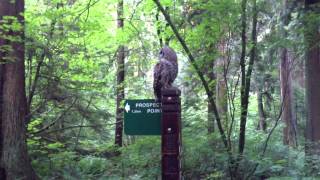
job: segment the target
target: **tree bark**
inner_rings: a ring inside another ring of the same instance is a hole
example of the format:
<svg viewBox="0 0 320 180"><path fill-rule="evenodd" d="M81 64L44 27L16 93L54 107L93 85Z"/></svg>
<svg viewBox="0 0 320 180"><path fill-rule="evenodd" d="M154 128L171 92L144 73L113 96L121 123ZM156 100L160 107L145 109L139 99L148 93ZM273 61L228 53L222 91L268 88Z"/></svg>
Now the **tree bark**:
<svg viewBox="0 0 320 180"><path fill-rule="evenodd" d="M282 105L283 108L281 117L283 122L285 123L285 126L283 130L283 140L284 144L294 147L297 145L297 133L296 135L297 131L296 127L297 125L296 119L294 113L293 94L292 83L291 75L290 62L291 62L289 53L287 49L288 48L282 48L281 51L280 74L280 78Z"/></svg>
<svg viewBox="0 0 320 180"><path fill-rule="evenodd" d="M219 54L220 54L216 61L216 100L218 112L223 121L224 128L226 129L227 133L228 134L229 134L228 129L228 119L227 114L228 108L227 89L226 79L225 75L226 53L226 41L222 39L218 46Z"/></svg>
<svg viewBox="0 0 320 180"><path fill-rule="evenodd" d="M2 113L3 95L3 81L4 69L4 65L0 64L0 179L6 179L6 176L5 169L2 164L1 159L2 161L3 144L3 139L2 122ZM0 38L0 49L2 45L4 45L3 41L4 40ZM4 54L0 52L0 61L2 61L2 54Z"/></svg>
<svg viewBox="0 0 320 180"><path fill-rule="evenodd" d="M305 37L307 47L306 54L305 70L306 76L306 93L307 105L306 103L307 109L307 139L313 142L320 140L320 131L316 128L320 126L320 112L318 108L320 107L320 81L316 80L320 77L320 49L319 47L320 35L318 31L319 26L319 22L313 22L309 19L307 19ZM315 9L311 8L309 10L309 6L313 4L314 1L306 0L306 6L308 13L316 13Z"/></svg>
<svg viewBox="0 0 320 180"><path fill-rule="evenodd" d="M253 0L253 9L252 28L251 39L252 43L252 47L250 51L250 57L247 72L245 67L246 65L245 61L246 47L246 0L243 0L242 3L242 53L240 62L241 70L241 112L240 123L239 146L239 154L242 155L244 150L245 142L245 135L246 125L248 110L249 100L249 96L251 80L251 76L253 69L253 65L256 58L257 44L257 13L258 13L257 9L256 0Z"/></svg>
<svg viewBox="0 0 320 180"><path fill-rule="evenodd" d="M320 1L318 0L306 0L305 3L306 8L305 27L305 33L306 55L305 65L306 81L306 109L307 113L306 136L306 154L310 156L315 155L319 155L320 151L320 113L319 109L320 105L320 70L320 44L319 46L320 38L320 34L319 30L320 26L320 22L314 17L320 17L320 7L319 9ZM310 168L310 172L316 174L319 172L319 167L317 163L315 167L311 164ZM318 7L314 6L317 2Z"/></svg>
<svg viewBox="0 0 320 180"><path fill-rule="evenodd" d="M251 76L253 69L253 65L256 58L257 44L257 13L258 13L257 9L256 0L253 0L253 7L252 28L251 39L252 43L252 47L250 51L250 57L247 72L246 69L246 59L245 61L246 53L246 47L247 43L246 38L246 10L247 0L242 0L242 32L241 36L242 42L242 50L240 62L241 76L241 106L240 129L239 135L238 152L238 157L235 168L235 171L237 178L242 179L242 176L238 170L239 164L243 156L245 145L246 126L248 111L249 100L249 96L251 80Z"/></svg>
<svg viewBox="0 0 320 180"><path fill-rule="evenodd" d="M280 84L282 104L282 111L281 118L285 125L283 132L283 144L289 145L293 147L297 146L297 132L296 128L297 124L294 112L293 94L292 79L291 75L292 67L289 65L293 63L292 62L291 55L286 47L281 47L280 50ZM288 1L284 0L284 6L283 10L281 23L280 28L280 33L284 40L287 38L287 33L283 26L287 26L289 22Z"/></svg>
<svg viewBox="0 0 320 180"><path fill-rule="evenodd" d="M2 52L0 61L4 63L1 68L1 82L1 112L1 157L2 179L4 175L6 179L38 179L31 165L27 150L26 139L26 133L25 120L27 107L25 87L24 46L24 28L19 31L14 32L11 30L1 30L5 36L0 41L0 46L6 45L11 48L5 52ZM22 14L24 10L24 0L9 1L1 0L0 13L0 19L4 20L4 16L10 16L15 17L18 22L24 27L24 21ZM4 38L9 36L18 38L21 40L9 40ZM15 20L8 20L7 22L3 21L2 23L8 23L9 25Z"/></svg>
<svg viewBox="0 0 320 180"><path fill-rule="evenodd" d="M117 85L116 90L117 88L116 109L116 118L115 139L115 145L119 146L120 147L122 146L123 126L123 115L124 111L122 105L122 103L124 99L124 86L125 68L124 70L125 64L125 49L123 45L120 45L118 49L117 56L117 66L118 64L117 71ZM122 30L124 25L123 12L123 0L119 0L118 2L117 13L118 18L117 22L117 26L119 30Z"/></svg>
<svg viewBox="0 0 320 180"><path fill-rule="evenodd" d="M263 90L259 89L257 93L258 109L259 116L259 120L258 129L260 130L264 130L262 131L266 132L266 125L267 127L266 120L266 115L264 111L263 102L263 94L260 92Z"/></svg>
<svg viewBox="0 0 320 180"><path fill-rule="evenodd" d="M209 134L214 132L215 127L214 123L215 123L214 113L214 109L211 103L208 101L207 107L208 113L208 132ZM209 69L207 73L208 73L209 83L209 84L213 84L216 79L216 76L214 72L214 61L212 60L209 64Z"/></svg>
<svg viewBox="0 0 320 180"><path fill-rule="evenodd" d="M245 60L246 54L246 27L247 29L246 22L246 10L247 0L242 0L242 13L241 17L242 25L241 39L242 49L240 62L241 72L241 109L240 126L239 143L239 147L238 151L241 156L244 150L245 140L245 133L247 114L248 100L248 96L246 96L246 67L245 69L246 64Z"/></svg>

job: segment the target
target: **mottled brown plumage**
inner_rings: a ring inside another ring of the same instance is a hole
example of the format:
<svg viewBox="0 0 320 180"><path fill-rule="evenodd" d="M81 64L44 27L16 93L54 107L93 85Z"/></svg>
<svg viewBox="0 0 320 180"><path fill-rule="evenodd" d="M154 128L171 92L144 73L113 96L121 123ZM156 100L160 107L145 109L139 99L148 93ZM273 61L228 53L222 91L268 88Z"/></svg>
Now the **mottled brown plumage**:
<svg viewBox="0 0 320 180"><path fill-rule="evenodd" d="M161 90L167 88L171 88L172 84L176 78L178 73L178 69L177 56L174 50L168 47L169 46L165 46L160 50L159 55L159 62L155 65L154 70L154 80L153 84L154 92L157 102L161 100Z"/></svg>

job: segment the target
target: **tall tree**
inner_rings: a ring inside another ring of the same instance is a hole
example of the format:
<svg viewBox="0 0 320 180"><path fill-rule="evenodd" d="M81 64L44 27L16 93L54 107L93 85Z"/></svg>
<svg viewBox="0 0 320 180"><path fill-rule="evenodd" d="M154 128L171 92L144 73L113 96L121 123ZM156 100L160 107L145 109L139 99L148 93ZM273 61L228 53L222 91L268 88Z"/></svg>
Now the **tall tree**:
<svg viewBox="0 0 320 180"><path fill-rule="evenodd" d="M117 105L116 110L116 118L115 139L115 144L119 146L122 146L123 123L123 115L124 111L122 105L122 103L124 99L124 86L125 68L124 70L125 64L125 49L123 45L120 45L118 49L117 56L117 84L116 91L117 95L116 102ZM117 13L118 18L117 21L117 26L119 30L122 30L124 25L123 10L123 0L119 0L118 2Z"/></svg>
<svg viewBox="0 0 320 180"><path fill-rule="evenodd" d="M247 114L248 100L248 96L246 96L246 67L245 69L246 63L245 59L246 57L246 43L247 45L246 32L247 27L246 18L247 20L246 12L247 0L242 0L241 6L242 10L241 19L242 30L241 35L241 43L242 47L241 54L240 62L241 72L241 109L240 126L239 145L239 154L242 154L244 150L245 140L245 134L246 124Z"/></svg>
<svg viewBox="0 0 320 180"><path fill-rule="evenodd" d="M220 116L223 120L224 127L228 134L228 120L227 116L228 104L227 94L226 75L225 70L226 72L226 53L227 43L226 45L227 40L221 40L218 44L219 56L216 60L216 100L218 111Z"/></svg>
<svg viewBox="0 0 320 180"><path fill-rule="evenodd" d="M251 76L253 69L253 65L256 58L257 48L257 17L258 13L257 6L257 1L253 0L253 8L252 23L252 27L251 38L252 46L250 50L250 56L249 61L250 62L246 63L246 45L247 47L246 30L247 26L246 21L247 17L246 16L246 12L247 0L242 0L242 31L241 35L242 43L242 47L240 63L241 77L241 95L240 99L241 101L240 105L241 105L240 127L238 148L238 160L236 166L236 170L237 176L241 177L238 171L238 163L242 158L245 147L246 125L248 115L249 95L251 84ZM248 64L248 67L246 71L246 64Z"/></svg>
<svg viewBox="0 0 320 180"><path fill-rule="evenodd" d="M297 124L296 119L294 113L294 109L292 79L291 75L293 67L292 66L292 56L289 49L286 47L280 47L280 84L282 103L282 111L281 118L285 125L283 132L283 140L284 144L289 145L293 147L297 145L296 134L297 130L296 129ZM288 0L283 0L283 7L281 19L280 32L282 39L286 39L288 34L285 29L289 22L290 13L288 10Z"/></svg>
<svg viewBox="0 0 320 180"><path fill-rule="evenodd" d="M25 125L27 104L26 102L25 83L24 50L24 19L23 15L24 9L24 0L18 0L13 1L5 0L0 0L0 17L2 30L0 28L0 46L1 50L0 59L1 62L0 77L0 97L1 101L0 108L1 116L0 114L1 130L0 138L1 146L1 178L4 179L4 175L8 179L38 179L31 165L27 150L26 139L26 129Z"/></svg>
<svg viewBox="0 0 320 180"><path fill-rule="evenodd" d="M320 113L319 109L320 105L320 50L320 31L319 33L320 23L319 19L320 13L320 0L306 0L305 3L306 12L305 23L305 32L306 54L305 66L306 82L306 109L307 113L306 136L307 143L306 150L306 154L313 155L319 155L320 151L320 129L319 131L320 123ZM319 169L311 171L318 173ZM310 166L313 167L319 167L317 166Z"/></svg>

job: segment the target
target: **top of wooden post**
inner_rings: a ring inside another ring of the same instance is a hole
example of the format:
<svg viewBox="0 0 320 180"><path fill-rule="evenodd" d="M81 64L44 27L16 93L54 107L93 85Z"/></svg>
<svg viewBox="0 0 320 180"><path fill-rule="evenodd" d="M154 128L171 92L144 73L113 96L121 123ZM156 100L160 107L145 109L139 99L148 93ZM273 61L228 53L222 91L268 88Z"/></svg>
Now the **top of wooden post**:
<svg viewBox="0 0 320 180"><path fill-rule="evenodd" d="M163 89L162 91L162 95L165 96L180 96L181 94L180 88L179 90L177 87L169 87L171 88Z"/></svg>

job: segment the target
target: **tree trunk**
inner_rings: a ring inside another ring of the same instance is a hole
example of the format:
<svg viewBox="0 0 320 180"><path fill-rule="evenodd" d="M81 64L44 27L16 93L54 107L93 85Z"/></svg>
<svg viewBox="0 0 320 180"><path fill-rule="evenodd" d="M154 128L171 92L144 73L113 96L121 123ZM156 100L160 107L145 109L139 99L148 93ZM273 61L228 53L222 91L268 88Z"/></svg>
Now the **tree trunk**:
<svg viewBox="0 0 320 180"><path fill-rule="evenodd" d="M266 62L270 59L263 59L257 58L256 69L258 73L263 74L262 76L255 76L255 83L257 88L256 90L257 95L258 111L259 117L258 121L257 130L261 130L265 132L266 132L267 128L267 119L268 115L267 111L271 111L268 108L267 104L268 98L265 98L264 100L264 96L267 96L269 88L268 85L268 79L266 73L267 69ZM268 53L268 56L266 57L271 58L272 56L272 51L269 50L267 53Z"/></svg>
<svg viewBox="0 0 320 180"><path fill-rule="evenodd" d="M319 109L320 105L320 81L316 80L320 78L320 49L319 47L320 35L318 31L319 26L319 22L314 22L310 19L307 19L306 28L305 39L307 47L306 54L306 60L305 64L306 66L305 70L306 76L306 96L307 102L306 106L307 112L307 139L313 142L320 140L320 130L316 128L320 126L320 113ZM306 6L309 13L316 13L315 9L311 8L308 8L314 1L306 0ZM319 15L319 10L318 13Z"/></svg>
<svg viewBox="0 0 320 180"><path fill-rule="evenodd" d="M225 79L225 75L226 53L226 43L225 39L220 41L218 49L220 54L219 57L216 61L216 100L218 112L223 122L223 124L227 134L229 133L228 130L228 121L227 112L228 110L227 87Z"/></svg>
<svg viewBox="0 0 320 180"><path fill-rule="evenodd" d="M252 27L252 31L251 35L252 47L250 51L250 57L247 70L246 72L246 59L245 61L246 53L246 47L247 43L246 38L246 9L247 1L243 0L242 3L242 35L241 33L242 39L242 50L240 62L241 74L241 111L240 124L239 141L238 158L237 163L235 167L238 178L242 180L242 176L240 171L238 171L238 167L243 155L245 147L246 125L248 112L250 85L251 87L251 76L253 69L253 65L256 58L257 46L257 13L258 13L257 9L256 0L253 0L253 6Z"/></svg>
<svg viewBox="0 0 320 180"><path fill-rule="evenodd" d="M291 72L293 67L289 65L293 63L292 62L291 55L286 47L282 47L280 50L280 84L282 104L282 111L281 118L285 125L283 132L283 143L290 146L295 147L297 144L297 132L296 128L297 124L294 112L293 93ZM284 0L284 6L282 15L282 19L280 27L280 33L284 40L287 38L287 33L283 26L288 25L289 21L288 3L287 0Z"/></svg>
<svg viewBox="0 0 320 180"><path fill-rule="evenodd" d="M125 49L123 45L120 45L118 49L117 56L117 66L118 64L117 71L117 85L116 89L117 97L116 101L117 105L116 110L116 118L115 139L115 143L116 145L121 147L122 145L123 125L123 114L124 112L122 103L124 99L124 77L125 69L124 71L125 63ZM123 29L124 22L123 17L123 0L119 0L118 2L117 13L118 18L117 23L118 29Z"/></svg>
<svg viewBox="0 0 320 180"><path fill-rule="evenodd" d="M26 139L26 131L25 122L27 103L26 104L24 61L24 44L22 41L24 37L23 28L19 31L14 32L11 30L7 31L5 30L1 30L5 35L6 37L11 36L22 39L18 40L12 40L0 39L0 46L6 45L10 47L10 49L0 55L0 61L5 64L1 66L1 93L1 131L1 167L3 172L2 179L5 174L6 179L38 179L31 165L27 150ZM4 16L9 16L16 17L20 24L24 27L24 20L21 14L24 10L24 0L17 0L13 2L1 0L0 13L0 17L2 20ZM6 23L11 24L13 20L9 20L1 23Z"/></svg>
<svg viewBox="0 0 320 180"><path fill-rule="evenodd" d="M0 64L0 179L6 179L5 170L4 166L3 166L1 161L2 159L3 145L3 140L2 123L2 113L3 95L3 85L4 65ZM2 45L4 45L3 41L4 40L0 39L0 49ZM0 51L0 61L2 61L2 54Z"/></svg>
<svg viewBox="0 0 320 180"><path fill-rule="evenodd" d="M264 130L262 131L266 132L266 116L264 111L263 102L263 94L260 92L263 90L259 89L257 93L258 109L259 116L259 120L258 129L260 130Z"/></svg>
<svg viewBox="0 0 320 180"><path fill-rule="evenodd" d="M306 0L305 3L306 8L305 27L306 58L305 64L306 82L306 109L307 113L306 136L306 154L311 156L312 155L319 155L320 151L320 113L319 109L320 105L320 49L319 41L320 43L320 34L319 30L320 26L320 22L314 17L320 17L320 11L319 7L314 7L315 3L320 4L319 0ZM314 166L311 164L310 168L311 173L317 174L319 171L319 163ZM310 163L316 163L315 161Z"/></svg>
<svg viewBox="0 0 320 180"><path fill-rule="evenodd" d="M296 128L297 124L296 119L294 113L293 92L291 75L290 62L291 62L289 53L287 49L285 48L281 48L281 52L280 57L281 55L280 70L280 78L282 105L282 112L281 117L282 121L286 124L283 130L283 140L284 144L294 147L297 145L297 137L297 132Z"/></svg>
<svg viewBox="0 0 320 180"><path fill-rule="evenodd" d="M242 155L244 150L245 142L245 138L246 124L248 112L249 98L250 87L251 81L251 76L253 69L253 65L256 58L257 44L257 9L256 0L253 0L253 9L252 28L251 39L252 43L252 47L250 51L250 57L247 70L246 72L246 60L245 62L246 47L247 43L246 42L246 5L247 1L243 0L242 3L242 53L240 62L241 70L241 112L240 123L239 146L239 154Z"/></svg>
<svg viewBox="0 0 320 180"><path fill-rule="evenodd" d="M215 124L214 126L215 121L214 114L214 109L212 104L208 100L207 110L208 108L208 132L209 134L214 132ZM212 61L209 63L209 67L210 67L207 73L208 73L209 80L209 84L212 84L216 79L216 77L213 68L214 70L214 61Z"/></svg>
<svg viewBox="0 0 320 180"><path fill-rule="evenodd" d="M248 99L245 92L246 88L246 67L245 69L246 64L245 60L246 54L246 41L247 43L246 36L246 30L247 26L246 21L246 12L247 0L242 0L242 5L241 3L242 8L242 12L241 17L242 24L241 41L242 49L240 61L241 73L241 110L240 125L239 144L239 153L241 156L244 150L245 140L245 132L247 115Z"/></svg>
<svg viewBox="0 0 320 180"><path fill-rule="evenodd" d="M205 59L209 61L204 61L202 69L204 69L203 73L208 77L208 85L210 89L213 93L213 94L217 93L215 91L215 83L216 79L215 68L215 60L210 58L211 59ZM207 120L208 134L210 134L214 132L215 128L215 121L214 108L211 102L209 100L207 103ZM206 50L207 53L213 52L215 47L213 43L211 43Z"/></svg>

